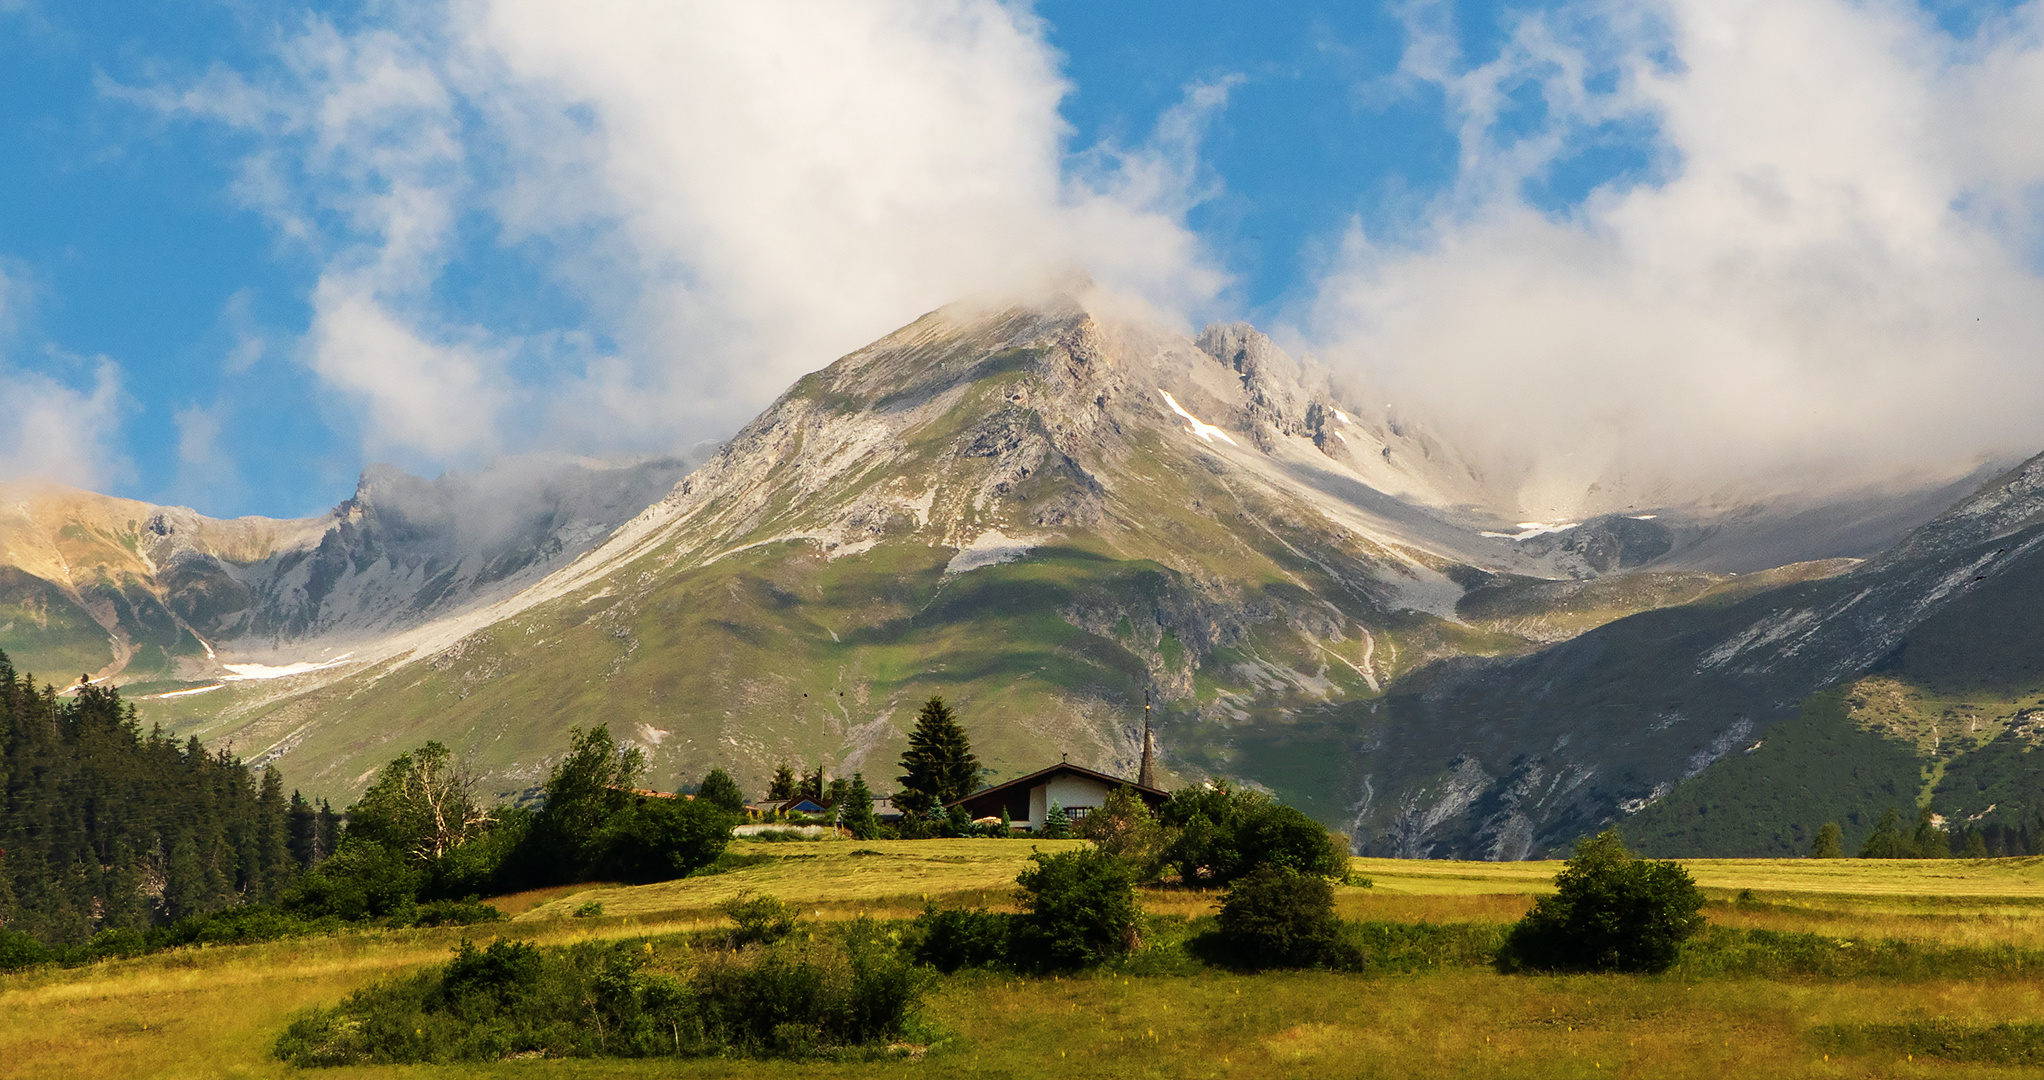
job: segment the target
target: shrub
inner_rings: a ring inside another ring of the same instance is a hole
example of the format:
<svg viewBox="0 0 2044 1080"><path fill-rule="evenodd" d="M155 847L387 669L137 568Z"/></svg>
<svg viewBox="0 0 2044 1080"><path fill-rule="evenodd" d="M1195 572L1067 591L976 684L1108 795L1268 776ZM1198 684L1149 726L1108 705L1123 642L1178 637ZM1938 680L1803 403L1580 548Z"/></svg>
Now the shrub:
<svg viewBox="0 0 2044 1080"><path fill-rule="evenodd" d="M1032 853L1033 866L1018 875L1023 909L1010 957L1018 966L1051 970L1083 967L1134 951L1140 944L1141 911L1134 892L1135 874L1124 862L1104 852L1090 849L1052 854Z"/></svg>
<svg viewBox="0 0 2044 1080"><path fill-rule="evenodd" d="M603 868L623 880L636 883L672 880L713 863L729 843L734 818L718 807L704 800L645 798L616 816L605 831Z"/></svg>
<svg viewBox="0 0 2044 1080"><path fill-rule="evenodd" d="M56 961L57 954L26 933L5 927L0 927L0 971L10 971Z"/></svg>
<svg viewBox="0 0 2044 1080"><path fill-rule="evenodd" d="M775 897L742 895L727 902L721 908L738 926L733 935L733 943L740 946L756 943L772 944L791 934L795 927L795 914L784 902Z"/></svg>
<svg viewBox="0 0 2044 1080"><path fill-rule="evenodd" d="M1302 874L1332 878L1343 878L1350 867L1345 843L1338 851L1326 828L1297 809L1276 803L1260 793L1234 790L1220 784L1177 791L1159 813L1162 822L1179 830L1161 856L1162 863L1175 869L1186 884L1225 885L1261 866L1284 868Z"/></svg>
<svg viewBox="0 0 2044 1080"><path fill-rule="evenodd" d="M351 921L387 916L414 905L423 875L401 854L378 842L357 838L344 839L337 851L314 870L302 875L281 900L284 910L310 919L329 915Z"/></svg>
<svg viewBox="0 0 2044 1080"><path fill-rule="evenodd" d="M382 983L355 992L336 1009L314 1009L295 1020L275 1045L275 1056L299 1066L499 1060L517 1054L594 1057L702 1056L732 1052L802 1057L843 1047L878 1047L898 1037L930 985L928 974L903 958L869 920L859 920L834 939L735 953L665 957L653 942L595 943L546 950L516 941L499 941L480 951L465 941L452 962L438 969ZM691 973L686 977L646 969L654 964Z"/></svg>
<svg viewBox="0 0 2044 1080"><path fill-rule="evenodd" d="M911 937L911 951L916 961L948 974L964 968L995 968L1009 965L1014 923L1013 915L978 909L938 909L931 907L916 919Z"/></svg>
<svg viewBox="0 0 2044 1080"><path fill-rule="evenodd" d="M506 920L508 916L501 910L474 897L461 900L439 900L419 905L412 919L411 926L432 927L482 924Z"/></svg>
<svg viewBox="0 0 2044 1080"><path fill-rule="evenodd" d="M1111 792L1104 805L1088 814L1081 824L1080 834L1099 849L1124 860L1140 870L1146 878L1154 875L1158 859L1175 835L1159 823L1147 803L1127 784Z"/></svg>
<svg viewBox="0 0 2044 1080"><path fill-rule="evenodd" d="M1248 969L1326 967L1344 970L1361 969L1365 960L1361 949L1346 940L1344 923L1335 913L1332 886L1326 879L1283 868L1265 866L1236 881L1221 905L1217 928L1207 948L1225 963Z"/></svg>
<svg viewBox="0 0 2044 1080"><path fill-rule="evenodd" d="M1539 899L1530 913L1512 928L1498 959L1502 969L1659 972L1673 965L1682 943L1703 928L1703 897L1685 869L1671 861L1637 860L1625 849L1615 829L1579 842L1575 853L1555 879L1557 893Z"/></svg>
<svg viewBox="0 0 2044 1080"><path fill-rule="evenodd" d="M571 918L592 918L601 917L604 913L604 907L601 902L589 901L578 906L572 913Z"/></svg>

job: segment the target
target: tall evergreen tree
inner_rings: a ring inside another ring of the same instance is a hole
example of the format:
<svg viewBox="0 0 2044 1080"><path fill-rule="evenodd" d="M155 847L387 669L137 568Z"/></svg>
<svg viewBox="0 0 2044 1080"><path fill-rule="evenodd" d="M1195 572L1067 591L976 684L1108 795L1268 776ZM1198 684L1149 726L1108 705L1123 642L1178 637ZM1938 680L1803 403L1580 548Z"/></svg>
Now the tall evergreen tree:
<svg viewBox="0 0 2044 1080"><path fill-rule="evenodd" d="M899 762L904 774L896 779L900 787L893 804L907 812L924 814L973 792L980 785L981 769L963 729L940 696L933 696L919 711L916 727L909 736L909 747Z"/></svg>
<svg viewBox="0 0 2044 1080"><path fill-rule="evenodd" d="M744 809L745 801L739 787L727 772L720 767L712 769L705 777L696 793L696 799L710 803L730 813L739 813Z"/></svg>
<svg viewBox="0 0 2044 1080"><path fill-rule="evenodd" d="M860 840L872 839L878 834L879 822L873 810L873 797L861 773L855 772L841 804L839 823Z"/></svg>
<svg viewBox="0 0 2044 1080"><path fill-rule="evenodd" d="M777 766L768 790L767 798L772 801L790 800L797 797L798 782L791 767L784 762Z"/></svg>

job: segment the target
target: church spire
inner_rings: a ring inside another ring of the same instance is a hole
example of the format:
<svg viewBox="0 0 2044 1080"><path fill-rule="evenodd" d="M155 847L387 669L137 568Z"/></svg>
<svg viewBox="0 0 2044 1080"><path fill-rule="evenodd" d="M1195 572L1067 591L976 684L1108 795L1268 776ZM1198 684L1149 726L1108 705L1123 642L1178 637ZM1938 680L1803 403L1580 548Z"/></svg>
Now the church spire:
<svg viewBox="0 0 2044 1080"><path fill-rule="evenodd" d="M1138 785L1152 788L1156 787L1153 768L1154 740L1151 725L1151 692L1146 688L1145 694L1143 744L1141 760L1137 781Z"/></svg>

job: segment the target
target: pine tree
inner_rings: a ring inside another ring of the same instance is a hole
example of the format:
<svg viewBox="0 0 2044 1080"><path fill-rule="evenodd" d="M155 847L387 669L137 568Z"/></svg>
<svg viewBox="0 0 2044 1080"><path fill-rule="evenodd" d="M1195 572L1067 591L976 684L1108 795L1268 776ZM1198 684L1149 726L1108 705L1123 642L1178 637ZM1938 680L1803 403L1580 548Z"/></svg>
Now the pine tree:
<svg viewBox="0 0 2044 1080"><path fill-rule="evenodd" d="M275 901L292 875L293 859L290 850L290 832L289 807L284 803L282 773L273 765L264 769L257 805L256 838L258 873L257 899L265 903Z"/></svg>
<svg viewBox="0 0 2044 1080"><path fill-rule="evenodd" d="M966 734L940 696L931 698L919 712L916 726L909 738L909 747L899 762L904 774L896 779L901 788L894 798L895 805L909 813L926 813L970 794L979 787L981 771Z"/></svg>
<svg viewBox="0 0 2044 1080"><path fill-rule="evenodd" d="M1810 858L1842 858L1844 854L1842 846L1842 830L1836 822L1826 822L1820 828L1816 836L1809 854Z"/></svg>
<svg viewBox="0 0 2044 1080"><path fill-rule="evenodd" d="M778 764L766 797L771 801L780 801L791 800L797 797L797 781L792 769L786 762Z"/></svg>
<svg viewBox="0 0 2044 1080"><path fill-rule="evenodd" d="M705 777L696 793L696 798L732 813L743 812L745 802L741 790L728 773L720 767L712 769Z"/></svg>
<svg viewBox="0 0 2044 1080"><path fill-rule="evenodd" d="M1041 835L1047 839L1069 839L1072 834L1069 816L1060 803L1053 800L1049 805Z"/></svg>
<svg viewBox="0 0 2044 1080"><path fill-rule="evenodd" d="M840 808L840 824L860 840L872 839L878 834L879 822L873 810L873 798L862 774L855 772Z"/></svg>
<svg viewBox="0 0 2044 1080"><path fill-rule="evenodd" d="M824 773L820 766L803 774L797 796L820 804L824 799Z"/></svg>

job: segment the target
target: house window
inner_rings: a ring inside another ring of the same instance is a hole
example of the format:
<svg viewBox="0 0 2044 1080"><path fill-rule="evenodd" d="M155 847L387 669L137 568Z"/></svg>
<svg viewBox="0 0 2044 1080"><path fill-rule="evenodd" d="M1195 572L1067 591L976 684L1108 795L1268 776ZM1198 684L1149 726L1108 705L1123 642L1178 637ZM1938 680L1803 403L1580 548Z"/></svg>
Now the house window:
<svg viewBox="0 0 2044 1080"><path fill-rule="evenodd" d="M1074 824L1081 822L1093 807L1078 806L1065 809L1068 820Z"/></svg>

